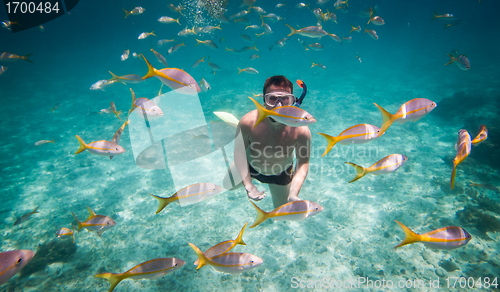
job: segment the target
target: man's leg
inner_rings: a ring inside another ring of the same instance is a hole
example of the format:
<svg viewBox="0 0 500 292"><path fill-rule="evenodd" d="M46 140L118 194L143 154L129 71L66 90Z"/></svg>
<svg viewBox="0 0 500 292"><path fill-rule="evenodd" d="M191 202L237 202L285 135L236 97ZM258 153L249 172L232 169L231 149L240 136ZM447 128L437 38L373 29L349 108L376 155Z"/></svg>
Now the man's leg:
<svg viewBox="0 0 500 292"><path fill-rule="evenodd" d="M268 184L272 196L274 208L276 208L287 203L288 203L288 199L291 183L287 185L284 185Z"/></svg>

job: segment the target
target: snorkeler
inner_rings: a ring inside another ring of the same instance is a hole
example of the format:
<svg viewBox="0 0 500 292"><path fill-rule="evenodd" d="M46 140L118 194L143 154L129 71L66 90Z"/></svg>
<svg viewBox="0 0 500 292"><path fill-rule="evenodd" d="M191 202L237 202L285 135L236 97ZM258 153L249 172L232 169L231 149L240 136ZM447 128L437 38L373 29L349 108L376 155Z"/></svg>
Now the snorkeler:
<svg viewBox="0 0 500 292"><path fill-rule="evenodd" d="M235 162L240 174L249 173L246 177L242 176L244 186L250 199L258 201L265 197L264 191L259 191L253 183L252 178L268 185L273 199L273 203L275 208L292 201L300 200L298 194L307 175L309 167L311 133L307 126L294 127L288 126L275 120L271 117L267 117L255 126L258 118L258 110L253 110L245 115L239 122L237 129L237 134L241 131L246 152L238 151L235 147ZM305 84L299 80L299 84L305 91L298 101L293 94L293 85L285 76L271 76L266 80L263 90L265 109L270 110L283 106L299 106L302 101L306 91ZM292 164L295 151L296 165Z"/></svg>

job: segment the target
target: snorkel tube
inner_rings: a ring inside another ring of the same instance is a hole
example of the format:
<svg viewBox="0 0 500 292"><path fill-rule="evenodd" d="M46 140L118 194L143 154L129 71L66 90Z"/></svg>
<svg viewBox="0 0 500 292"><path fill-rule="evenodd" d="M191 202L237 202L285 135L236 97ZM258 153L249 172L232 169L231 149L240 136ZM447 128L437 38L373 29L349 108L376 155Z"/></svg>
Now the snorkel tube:
<svg viewBox="0 0 500 292"><path fill-rule="evenodd" d="M305 83L301 80L297 80L297 84L302 88L303 88L303 91L300 97L300 98L297 99L295 105L293 106L300 107L307 92L307 87Z"/></svg>

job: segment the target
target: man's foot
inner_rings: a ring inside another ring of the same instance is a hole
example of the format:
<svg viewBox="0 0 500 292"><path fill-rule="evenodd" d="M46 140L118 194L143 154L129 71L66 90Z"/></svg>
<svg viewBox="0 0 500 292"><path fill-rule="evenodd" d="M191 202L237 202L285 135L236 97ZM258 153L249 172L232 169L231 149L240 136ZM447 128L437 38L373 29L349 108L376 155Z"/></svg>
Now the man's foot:
<svg viewBox="0 0 500 292"><path fill-rule="evenodd" d="M301 199L295 196L289 196L288 198L288 202L298 201L302 200Z"/></svg>

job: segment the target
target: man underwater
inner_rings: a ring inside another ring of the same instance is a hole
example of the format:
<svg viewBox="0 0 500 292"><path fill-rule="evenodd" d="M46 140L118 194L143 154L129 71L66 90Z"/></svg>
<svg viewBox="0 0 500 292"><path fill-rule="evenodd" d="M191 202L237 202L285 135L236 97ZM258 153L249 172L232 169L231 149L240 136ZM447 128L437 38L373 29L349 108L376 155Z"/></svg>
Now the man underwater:
<svg viewBox="0 0 500 292"><path fill-rule="evenodd" d="M258 201L265 197L265 191L260 192L252 182L252 178L268 185L273 199L273 203L275 208L292 201L300 200L298 194L307 175L309 166L311 133L307 126L297 127L291 127L276 121L268 116L254 128L258 117L258 110L253 110L242 117L238 124L236 134L242 133L246 153L236 150L241 148L235 147L235 163L239 173L248 175L242 175L242 182L250 199ZM265 109L272 110L281 106L292 106L297 101L293 94L293 84L285 77L280 75L267 78L263 90ZM295 151L296 165L293 165L293 155Z"/></svg>

